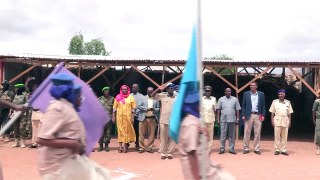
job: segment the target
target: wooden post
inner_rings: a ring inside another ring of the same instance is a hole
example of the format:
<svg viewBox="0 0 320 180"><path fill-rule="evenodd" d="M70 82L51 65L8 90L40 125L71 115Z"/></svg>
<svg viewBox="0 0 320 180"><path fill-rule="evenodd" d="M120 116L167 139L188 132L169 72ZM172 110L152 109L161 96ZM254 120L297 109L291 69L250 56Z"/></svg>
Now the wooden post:
<svg viewBox="0 0 320 180"><path fill-rule="evenodd" d="M234 68L235 76L235 85L238 90L238 67L236 67ZM238 122L238 126L237 124L235 129L236 133L236 140L238 140L239 136L239 127L240 127ZM239 101L239 94L236 90L236 97ZM240 119L239 122L241 119L240 117Z"/></svg>
<svg viewBox="0 0 320 180"><path fill-rule="evenodd" d="M301 81L313 94L317 97L319 97L319 95L305 80L301 77L302 76L298 74L300 73L297 73L290 65L288 66L289 68L296 77L301 80Z"/></svg>
<svg viewBox="0 0 320 180"><path fill-rule="evenodd" d="M157 83L142 71L135 66L136 65L131 64L131 68L132 67L143 76L151 82L156 86L157 86L157 88L161 86Z"/></svg>
<svg viewBox="0 0 320 180"><path fill-rule="evenodd" d="M15 81L25 74L32 70L33 69L39 65L35 64L31 66L16 76L10 80L8 81L11 83Z"/></svg>
<svg viewBox="0 0 320 180"><path fill-rule="evenodd" d="M111 67L111 65L107 65L103 70L96 74L96 75L86 82L88 84L89 84L98 77L106 71Z"/></svg>
<svg viewBox="0 0 320 180"><path fill-rule="evenodd" d="M80 78L81 74L80 75L82 65L80 64L78 68L78 73L77 74L78 78L82 79Z"/></svg>
<svg viewBox="0 0 320 180"><path fill-rule="evenodd" d="M163 66L162 79L161 84L165 83L164 82L165 74L166 66Z"/></svg>
<svg viewBox="0 0 320 180"><path fill-rule="evenodd" d="M242 87L237 91L238 93L242 91L253 82L260 78L261 77L266 73L268 73L266 72L272 68L272 66L269 66L269 67L264 70L264 71L259 74L254 78Z"/></svg>
<svg viewBox="0 0 320 180"><path fill-rule="evenodd" d="M238 88L236 87L231 83L223 77L212 68L213 67L206 66L206 70L207 68L209 70L217 76L223 81L236 91L238 91Z"/></svg>

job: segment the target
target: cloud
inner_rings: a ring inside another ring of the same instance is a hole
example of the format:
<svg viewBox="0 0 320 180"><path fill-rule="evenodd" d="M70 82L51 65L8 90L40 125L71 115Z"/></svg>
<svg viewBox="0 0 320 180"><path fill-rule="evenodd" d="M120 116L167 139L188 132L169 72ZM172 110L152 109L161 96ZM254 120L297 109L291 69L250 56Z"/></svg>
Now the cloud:
<svg viewBox="0 0 320 180"><path fill-rule="evenodd" d="M1 0L0 5L0 49L4 52L47 54L68 54L68 45L71 38L75 33L81 31L87 41L93 38L102 38L105 43L107 49L112 51L112 56L121 57L183 59L187 56L190 42L192 26L195 19L195 1L175 0L138 0L134 1L130 0L90 0L71 0L67 1L61 0L54 1L46 0L39 1L35 0ZM219 54L227 54L237 59L245 59L310 58L317 59L320 55L318 49L320 41L319 28L320 15L317 9L317 1L313 0L300 1L296 0L285 0L281 1L273 0L263 2L251 0L230 0L222 1L202 0L203 57L209 57Z"/></svg>

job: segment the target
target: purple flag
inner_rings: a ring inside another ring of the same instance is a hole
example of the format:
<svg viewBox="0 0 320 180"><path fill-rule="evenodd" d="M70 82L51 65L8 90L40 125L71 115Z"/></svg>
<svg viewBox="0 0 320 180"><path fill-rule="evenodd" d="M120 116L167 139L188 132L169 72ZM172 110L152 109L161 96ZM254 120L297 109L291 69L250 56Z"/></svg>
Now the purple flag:
<svg viewBox="0 0 320 180"><path fill-rule="evenodd" d="M61 73L66 73L71 75L75 77L74 83L82 85L82 95L83 99L80 107L80 111L78 113L84 125L86 132L86 154L89 155L93 148L96 143L101 136L104 126L110 119L97 97L91 88L83 81L77 77L70 71L63 67L63 62L60 62L48 77L41 84L32 95L29 101L30 106L34 108L38 109L42 112L45 112L48 106L50 101L54 99L50 94L49 91L52 83L49 77L54 74Z"/></svg>

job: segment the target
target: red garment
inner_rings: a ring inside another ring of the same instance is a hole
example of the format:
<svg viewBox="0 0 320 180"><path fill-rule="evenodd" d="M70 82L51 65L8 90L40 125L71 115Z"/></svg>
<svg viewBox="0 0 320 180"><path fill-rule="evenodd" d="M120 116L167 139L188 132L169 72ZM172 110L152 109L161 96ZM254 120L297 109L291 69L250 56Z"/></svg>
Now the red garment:
<svg viewBox="0 0 320 180"><path fill-rule="evenodd" d="M120 89L120 92L115 98L117 102L122 102L124 105L125 101L125 97L126 99L130 94L130 88L126 85L122 85ZM128 93L127 94L123 94L122 91L123 87L127 87L128 91Z"/></svg>

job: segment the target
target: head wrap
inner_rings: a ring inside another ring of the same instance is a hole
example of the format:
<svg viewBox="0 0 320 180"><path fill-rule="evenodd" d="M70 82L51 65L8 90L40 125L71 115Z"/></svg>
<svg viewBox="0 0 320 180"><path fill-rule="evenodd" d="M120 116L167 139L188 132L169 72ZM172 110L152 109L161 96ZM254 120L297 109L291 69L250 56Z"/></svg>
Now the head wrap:
<svg viewBox="0 0 320 180"><path fill-rule="evenodd" d="M186 114L190 114L199 118L200 118L199 103L199 91L193 91L191 92L187 92L186 96L185 96L183 108L182 108L184 113Z"/></svg>
<svg viewBox="0 0 320 180"><path fill-rule="evenodd" d="M285 89L281 89L280 90L279 89L277 93L279 94L280 93L286 93L286 90Z"/></svg>
<svg viewBox="0 0 320 180"><path fill-rule="evenodd" d="M102 92L106 91L105 90L109 91L110 89L111 88L107 86L102 88Z"/></svg>
<svg viewBox="0 0 320 180"><path fill-rule="evenodd" d="M51 76L50 79L52 82L53 83L51 87L49 93L50 91L51 96L58 100L62 98L66 99L68 101L73 104L76 110L78 110L76 106L76 101L79 96L80 94L81 96L81 86L79 85L74 85L73 83L74 77L68 74L64 73L59 73Z"/></svg>
<svg viewBox="0 0 320 180"><path fill-rule="evenodd" d="M130 94L130 88L126 85L122 85L120 89L120 92L115 98L117 102L123 102L121 103L125 104L125 98L127 98ZM126 88L127 86L128 92L127 94L123 94L122 91L122 90L125 86Z"/></svg>

